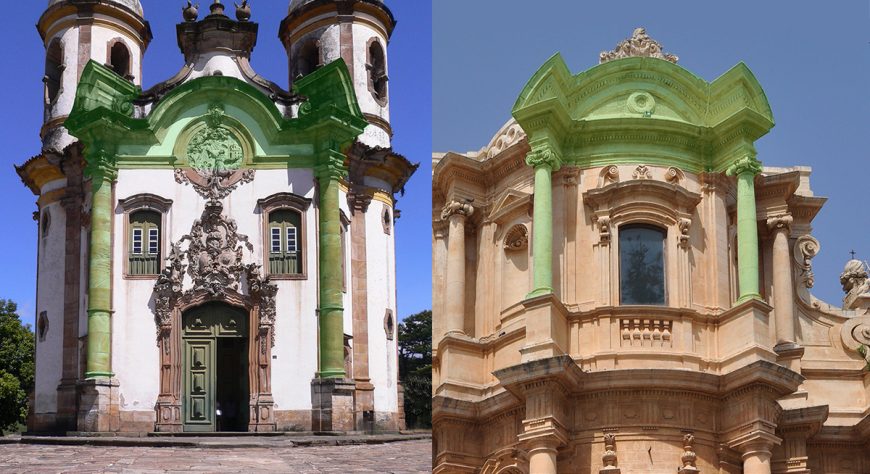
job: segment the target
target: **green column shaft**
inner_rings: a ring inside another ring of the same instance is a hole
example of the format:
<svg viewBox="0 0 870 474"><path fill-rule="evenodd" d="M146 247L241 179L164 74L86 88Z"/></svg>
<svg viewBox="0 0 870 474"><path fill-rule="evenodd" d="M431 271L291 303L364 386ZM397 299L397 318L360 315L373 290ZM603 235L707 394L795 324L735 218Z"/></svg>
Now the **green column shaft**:
<svg viewBox="0 0 870 474"><path fill-rule="evenodd" d="M547 165L535 166L533 232L532 239L534 264L533 273L533 291L526 296L529 298L552 293L552 202L551 167Z"/></svg>
<svg viewBox="0 0 870 474"><path fill-rule="evenodd" d="M339 198L339 181L332 176L325 176L320 179L320 207L319 211L320 247L319 273L320 277L320 310L319 314L320 342L320 378L342 378L346 377L344 363L344 340L341 261L340 221Z"/></svg>
<svg viewBox="0 0 870 474"><path fill-rule="evenodd" d="M88 317L87 361L86 370L86 378L111 377L111 302L111 240L112 181L111 177L93 176L93 194L91 214Z"/></svg>
<svg viewBox="0 0 870 474"><path fill-rule="evenodd" d="M754 179L755 173L751 171L743 171L737 175L737 238L739 295L738 302L742 302L752 298L760 298L759 289L758 233L757 226L755 194L754 189Z"/></svg>

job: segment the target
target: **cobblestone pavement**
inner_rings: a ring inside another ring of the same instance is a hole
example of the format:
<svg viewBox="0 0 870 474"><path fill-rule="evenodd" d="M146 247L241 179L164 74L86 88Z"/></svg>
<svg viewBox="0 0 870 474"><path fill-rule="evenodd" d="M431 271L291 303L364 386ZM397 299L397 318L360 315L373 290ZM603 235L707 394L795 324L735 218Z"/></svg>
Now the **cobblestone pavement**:
<svg viewBox="0 0 870 474"><path fill-rule="evenodd" d="M11 444L0 446L0 473L170 473L237 473L274 472L299 474L312 473L431 473L431 440L417 440L375 445L300 447L269 447L241 449L61 446Z"/></svg>

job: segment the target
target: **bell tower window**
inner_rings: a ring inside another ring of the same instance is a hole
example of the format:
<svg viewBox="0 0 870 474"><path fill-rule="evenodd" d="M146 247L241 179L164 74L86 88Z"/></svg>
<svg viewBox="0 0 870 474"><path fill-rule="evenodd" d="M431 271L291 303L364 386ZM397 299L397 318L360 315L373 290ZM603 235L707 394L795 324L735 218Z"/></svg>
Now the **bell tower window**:
<svg viewBox="0 0 870 474"><path fill-rule="evenodd" d="M386 62L384 50L379 41L374 39L369 43L368 54L368 62L366 66L368 71L368 81L369 89L375 99L380 103L385 104L387 99L387 83Z"/></svg>
<svg viewBox="0 0 870 474"><path fill-rule="evenodd" d="M316 41L312 39L304 43L299 49L297 53L296 66L294 77L301 77L309 74L321 66L320 49Z"/></svg>
<svg viewBox="0 0 870 474"><path fill-rule="evenodd" d="M53 104L57 99L61 90L61 84L63 69L64 71L62 46L59 40L56 39L51 42L47 52L45 67L45 74L43 80L45 84L45 100L46 104Z"/></svg>
<svg viewBox="0 0 870 474"><path fill-rule="evenodd" d="M658 227L643 225L626 225L619 228L619 262L620 284L620 303L624 305L664 305L666 301L666 295L664 263L664 248L666 232Z"/></svg>
<svg viewBox="0 0 870 474"><path fill-rule="evenodd" d="M130 51L123 42L116 39L109 49L109 67L117 74L123 77L130 79L131 77L130 65L131 59Z"/></svg>

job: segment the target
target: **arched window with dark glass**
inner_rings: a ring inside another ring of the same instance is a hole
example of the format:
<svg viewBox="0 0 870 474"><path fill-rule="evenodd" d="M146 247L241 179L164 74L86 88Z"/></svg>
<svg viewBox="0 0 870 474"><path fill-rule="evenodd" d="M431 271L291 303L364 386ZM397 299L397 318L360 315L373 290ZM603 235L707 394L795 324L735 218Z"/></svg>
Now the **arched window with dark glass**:
<svg viewBox="0 0 870 474"><path fill-rule="evenodd" d="M664 251L666 232L662 229L656 227L644 225L627 225L619 228L619 261L620 283L620 303L624 305L664 305L666 301L665 269Z"/></svg>
<svg viewBox="0 0 870 474"><path fill-rule="evenodd" d="M131 56L129 50L123 42L117 41L110 47L110 66L113 71L119 75L126 78L130 78L130 68Z"/></svg>
<svg viewBox="0 0 870 474"><path fill-rule="evenodd" d="M269 273L275 275L302 274L301 247L301 216L299 212L287 209L280 209L269 213Z"/></svg>
<svg viewBox="0 0 870 474"><path fill-rule="evenodd" d="M63 54L61 42L56 39L51 42L47 51L45 67L45 74L43 80L45 84L45 100L46 104L51 104L55 102L61 90L61 85L62 73L64 69L63 62Z"/></svg>
<svg viewBox="0 0 870 474"><path fill-rule="evenodd" d="M160 272L161 234L161 213L144 210L134 212L129 215L128 256L128 275L156 275Z"/></svg>

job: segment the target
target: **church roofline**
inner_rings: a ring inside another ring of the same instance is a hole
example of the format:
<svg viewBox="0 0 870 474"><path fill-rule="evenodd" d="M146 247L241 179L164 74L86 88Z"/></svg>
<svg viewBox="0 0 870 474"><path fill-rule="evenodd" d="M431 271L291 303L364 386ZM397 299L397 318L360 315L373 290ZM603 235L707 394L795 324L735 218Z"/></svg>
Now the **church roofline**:
<svg viewBox="0 0 870 474"><path fill-rule="evenodd" d="M392 12L383 2L376 0L313 0L288 12L287 16L280 23L278 37L284 42L289 34L299 26L315 12L323 12L336 11L340 14L351 14L357 10L370 13L379 18L386 28L387 39L391 36L397 22Z"/></svg>

